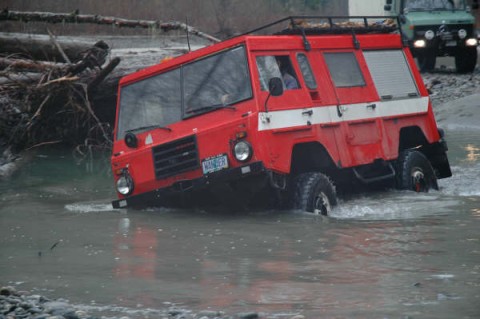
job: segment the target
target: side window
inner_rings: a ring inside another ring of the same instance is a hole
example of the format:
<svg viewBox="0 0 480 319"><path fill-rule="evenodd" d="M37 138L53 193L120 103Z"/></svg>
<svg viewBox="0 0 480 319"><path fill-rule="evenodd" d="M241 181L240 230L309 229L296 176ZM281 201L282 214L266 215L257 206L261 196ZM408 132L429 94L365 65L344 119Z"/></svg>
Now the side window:
<svg viewBox="0 0 480 319"><path fill-rule="evenodd" d="M365 51L364 54L369 70L378 92L379 96L383 99L393 99L413 97L419 95L418 90L405 57L403 51L399 50L380 50L376 51Z"/></svg>
<svg viewBox="0 0 480 319"><path fill-rule="evenodd" d="M306 55L300 52L297 56L297 61L307 86L310 89L315 89L317 88L317 84L311 68L310 64Z"/></svg>
<svg viewBox="0 0 480 319"><path fill-rule="evenodd" d="M271 78L276 77L281 78L283 82L284 88L285 90L298 89L299 87L298 80L293 68L289 56L258 56L256 59L258 71L260 76L261 88L264 91L268 90L268 83Z"/></svg>
<svg viewBox="0 0 480 319"><path fill-rule="evenodd" d="M341 88L361 86L366 86L365 81L357 60L353 52L338 52L336 53L324 53L325 60L333 81L336 87Z"/></svg>

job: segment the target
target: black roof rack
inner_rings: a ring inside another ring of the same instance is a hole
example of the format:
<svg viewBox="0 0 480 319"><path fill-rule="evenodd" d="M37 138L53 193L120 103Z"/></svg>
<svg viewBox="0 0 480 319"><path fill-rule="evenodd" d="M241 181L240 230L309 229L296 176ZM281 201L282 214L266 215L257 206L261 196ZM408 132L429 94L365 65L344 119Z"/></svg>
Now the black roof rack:
<svg viewBox="0 0 480 319"><path fill-rule="evenodd" d="M274 27L278 27L288 22L287 27L275 32L266 34L281 35L302 35L306 51L310 50L310 45L305 36L310 35L352 34L355 47L359 49L359 44L356 38L357 34L399 33L403 39L403 37L398 16L289 16L241 34L244 35L254 34L268 29Z"/></svg>
<svg viewBox="0 0 480 319"><path fill-rule="evenodd" d="M246 32L240 35L253 34L266 29L288 22L288 27L270 34L283 35L300 34L304 33L309 35L324 34L342 34L354 32L358 34L377 33L388 33L401 32L399 20L397 16L289 16Z"/></svg>

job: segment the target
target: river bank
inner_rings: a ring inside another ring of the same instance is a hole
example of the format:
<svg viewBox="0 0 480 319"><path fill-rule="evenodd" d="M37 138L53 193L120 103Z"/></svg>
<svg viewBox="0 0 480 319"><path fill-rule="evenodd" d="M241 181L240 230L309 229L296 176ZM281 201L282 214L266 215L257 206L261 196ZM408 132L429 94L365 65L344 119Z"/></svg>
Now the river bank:
<svg viewBox="0 0 480 319"><path fill-rule="evenodd" d="M25 291L17 291L13 286L5 286L0 289L0 319L118 319L130 319L123 313L119 318L111 313L122 312L129 313L128 309L120 307L110 307L81 306L72 304L67 299L58 299L52 300L45 296ZM221 311L206 310L195 313L172 306L162 312L157 310L147 309L138 311L134 314L143 313L144 318L169 319L258 319L265 318L262 314L254 312L240 313L229 315ZM99 309L103 309L105 313L110 313L108 316L95 316L90 313L89 308L97 313ZM295 315L288 317L292 319L304 319L305 317L301 315Z"/></svg>

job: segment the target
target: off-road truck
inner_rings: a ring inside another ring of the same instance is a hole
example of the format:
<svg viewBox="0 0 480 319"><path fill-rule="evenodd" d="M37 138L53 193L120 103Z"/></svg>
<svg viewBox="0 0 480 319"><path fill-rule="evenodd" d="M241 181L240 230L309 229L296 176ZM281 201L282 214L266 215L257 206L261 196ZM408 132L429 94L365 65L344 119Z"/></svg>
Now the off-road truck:
<svg viewBox="0 0 480 319"><path fill-rule="evenodd" d="M371 185L388 182L401 189L424 191L437 187L437 179L451 176L443 133L437 127L430 98L408 47L403 40L397 23L391 20L378 24L378 17L361 19L356 22L340 17L289 17L250 32L186 54L126 76L120 80L113 150L111 162L119 198L112 203L117 208L166 205L219 200L246 204L266 199L288 207L326 215L337 202L336 190L343 190L353 183ZM272 34L260 34L268 28L280 28Z"/></svg>

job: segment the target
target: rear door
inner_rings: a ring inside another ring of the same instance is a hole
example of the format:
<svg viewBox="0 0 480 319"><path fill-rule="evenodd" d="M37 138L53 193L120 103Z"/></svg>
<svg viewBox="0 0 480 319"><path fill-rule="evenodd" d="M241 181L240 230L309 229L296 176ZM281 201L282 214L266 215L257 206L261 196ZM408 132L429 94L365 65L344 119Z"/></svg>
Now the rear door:
<svg viewBox="0 0 480 319"><path fill-rule="evenodd" d="M336 105L330 108L332 120L340 125L336 135L338 149L343 150L342 167L348 167L371 163L376 159L384 158L384 151L382 145L382 125L377 112L379 97L369 73L366 62L360 50L344 50L340 51L330 51L322 52L320 57L326 65L336 100Z"/></svg>

